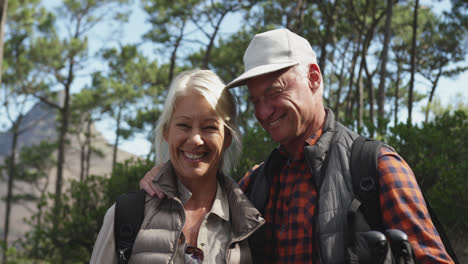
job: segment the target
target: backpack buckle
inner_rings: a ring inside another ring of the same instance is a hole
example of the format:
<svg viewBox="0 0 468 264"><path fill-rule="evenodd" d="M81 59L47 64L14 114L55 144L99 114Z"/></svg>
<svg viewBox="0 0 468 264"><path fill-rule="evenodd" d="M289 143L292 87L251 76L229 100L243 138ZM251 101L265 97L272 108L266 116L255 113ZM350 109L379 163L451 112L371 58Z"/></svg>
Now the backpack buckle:
<svg viewBox="0 0 468 264"><path fill-rule="evenodd" d="M119 258L124 261L127 261L127 257L126 257L128 250L128 248L122 248L124 249L119 249Z"/></svg>
<svg viewBox="0 0 468 264"><path fill-rule="evenodd" d="M375 182L373 178L371 177L367 177L369 178L363 178L360 182L360 189L367 192L371 191L375 186Z"/></svg>

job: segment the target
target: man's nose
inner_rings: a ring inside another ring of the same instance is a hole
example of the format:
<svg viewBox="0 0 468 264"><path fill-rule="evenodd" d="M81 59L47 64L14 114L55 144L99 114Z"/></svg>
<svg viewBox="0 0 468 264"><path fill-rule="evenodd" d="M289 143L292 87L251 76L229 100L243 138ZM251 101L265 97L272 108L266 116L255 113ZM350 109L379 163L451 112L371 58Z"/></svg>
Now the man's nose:
<svg viewBox="0 0 468 264"><path fill-rule="evenodd" d="M273 111L273 107L267 102L264 100L260 100L255 106L255 114L258 120L267 120L270 115L271 115Z"/></svg>

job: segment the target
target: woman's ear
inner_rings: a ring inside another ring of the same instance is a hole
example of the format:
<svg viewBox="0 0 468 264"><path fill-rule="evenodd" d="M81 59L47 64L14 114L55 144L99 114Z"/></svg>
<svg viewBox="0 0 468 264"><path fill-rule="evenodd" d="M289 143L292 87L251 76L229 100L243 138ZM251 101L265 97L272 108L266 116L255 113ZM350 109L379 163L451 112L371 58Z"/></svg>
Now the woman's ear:
<svg viewBox="0 0 468 264"><path fill-rule="evenodd" d="M318 91L320 87L322 79L321 76L321 74L319 66L316 64L310 64L308 70L308 75L309 85L312 90L314 93Z"/></svg>
<svg viewBox="0 0 468 264"><path fill-rule="evenodd" d="M225 136L223 146L223 150L227 149L230 145L232 142L232 135L230 130L225 126L224 128L225 130Z"/></svg>
<svg viewBox="0 0 468 264"><path fill-rule="evenodd" d="M168 141L168 132L167 125L166 123L163 127L163 137L166 142Z"/></svg>

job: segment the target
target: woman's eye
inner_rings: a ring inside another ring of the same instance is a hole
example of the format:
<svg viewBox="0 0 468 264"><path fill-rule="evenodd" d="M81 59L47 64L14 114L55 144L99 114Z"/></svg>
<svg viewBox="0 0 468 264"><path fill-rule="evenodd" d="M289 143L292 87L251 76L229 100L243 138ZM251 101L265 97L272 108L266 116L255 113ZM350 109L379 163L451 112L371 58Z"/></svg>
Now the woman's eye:
<svg viewBox="0 0 468 264"><path fill-rule="evenodd" d="M214 126L209 126L205 127L205 129L215 131L213 130L218 130L218 127Z"/></svg>
<svg viewBox="0 0 468 264"><path fill-rule="evenodd" d="M178 127L183 128L188 128L190 127L186 124L180 123L175 125Z"/></svg>

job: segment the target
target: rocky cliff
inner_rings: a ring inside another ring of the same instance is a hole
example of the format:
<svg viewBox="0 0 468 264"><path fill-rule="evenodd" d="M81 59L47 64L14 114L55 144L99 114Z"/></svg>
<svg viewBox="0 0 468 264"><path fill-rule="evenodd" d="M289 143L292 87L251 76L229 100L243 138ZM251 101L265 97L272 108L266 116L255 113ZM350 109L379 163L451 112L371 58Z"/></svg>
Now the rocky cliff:
<svg viewBox="0 0 468 264"><path fill-rule="evenodd" d="M25 146L32 146L38 144L42 141L56 141L58 134L56 128L57 124L56 120L57 116L56 111L44 103L37 103L23 118L20 128L22 132L18 139L18 146L17 151ZM90 163L90 174L97 175L109 176L112 165L112 152L113 148L102 135L101 133L92 126L92 146L100 151L104 154L101 158L97 155L91 156ZM80 171L80 151L79 138L83 139L84 135L68 135L69 144L66 148L64 170L64 183L63 190L65 191L71 179L79 179ZM9 240L12 241L21 236L28 230L28 227L23 220L29 218L36 211L35 204L30 202L25 202L12 205L10 220ZM10 131L0 134L0 164L3 164L5 158L11 154L12 138L12 134ZM0 233L3 233L5 217L5 204L4 199L7 193L7 182L4 174L0 183L0 196L2 199L0 203ZM48 178L41 183L51 192L55 192L56 169L50 169ZM27 184L21 183L16 183L14 190L15 194L24 193L37 193L38 191L33 187ZM118 149L117 160L122 161L131 158L137 158L132 154Z"/></svg>

